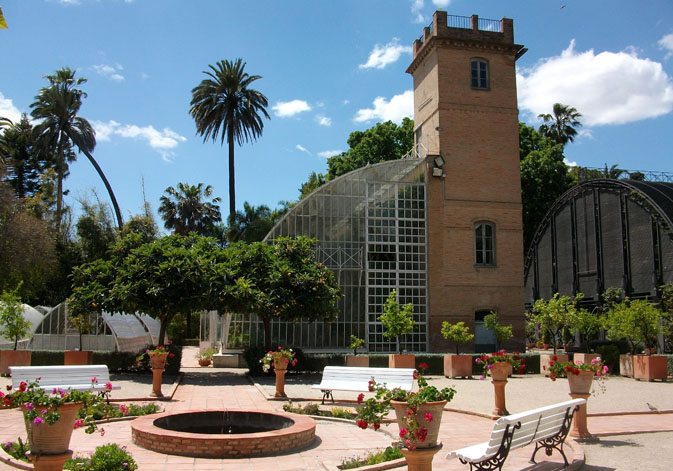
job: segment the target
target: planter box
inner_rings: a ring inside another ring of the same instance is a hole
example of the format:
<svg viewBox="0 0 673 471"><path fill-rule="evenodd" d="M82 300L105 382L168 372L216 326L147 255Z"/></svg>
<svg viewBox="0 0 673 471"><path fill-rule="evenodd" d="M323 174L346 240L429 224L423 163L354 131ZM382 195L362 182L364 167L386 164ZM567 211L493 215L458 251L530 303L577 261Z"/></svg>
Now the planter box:
<svg viewBox="0 0 673 471"><path fill-rule="evenodd" d="M369 357L366 355L346 355L346 366L351 367L369 367Z"/></svg>
<svg viewBox="0 0 673 471"><path fill-rule="evenodd" d="M215 354L212 359L213 367L216 368L239 368L239 354Z"/></svg>
<svg viewBox="0 0 673 471"><path fill-rule="evenodd" d="M415 355L411 354L389 354L389 368L415 368Z"/></svg>
<svg viewBox="0 0 673 471"><path fill-rule="evenodd" d="M0 374L8 377L10 373L9 368L11 366L31 366L31 350L2 350L0 353Z"/></svg>
<svg viewBox="0 0 673 471"><path fill-rule="evenodd" d="M472 373L473 361L471 355L452 355L444 355L444 376L448 378L454 378L459 377L472 378Z"/></svg>
<svg viewBox="0 0 673 471"><path fill-rule="evenodd" d="M634 371L633 356L629 354L624 354L619 356L619 360L620 374L622 376L633 378L634 376Z"/></svg>
<svg viewBox="0 0 673 471"><path fill-rule="evenodd" d="M81 351L69 350L64 352L64 365L89 365L93 364L93 351Z"/></svg>
<svg viewBox="0 0 673 471"><path fill-rule="evenodd" d="M553 355L554 354L540 354L540 373L545 376L549 376L549 370L548 372L549 363ZM569 356L566 354L561 354L557 353L557 362L565 362L569 361Z"/></svg>
<svg viewBox="0 0 673 471"><path fill-rule="evenodd" d="M573 360L574 363L581 362L584 364L589 364L594 359L600 357L600 355L595 353L574 353Z"/></svg>
<svg viewBox="0 0 673 471"><path fill-rule="evenodd" d="M635 355L633 358L633 368L634 378L638 380L644 380L651 381L655 379L667 380L667 357L662 355L654 355L650 356L642 355Z"/></svg>

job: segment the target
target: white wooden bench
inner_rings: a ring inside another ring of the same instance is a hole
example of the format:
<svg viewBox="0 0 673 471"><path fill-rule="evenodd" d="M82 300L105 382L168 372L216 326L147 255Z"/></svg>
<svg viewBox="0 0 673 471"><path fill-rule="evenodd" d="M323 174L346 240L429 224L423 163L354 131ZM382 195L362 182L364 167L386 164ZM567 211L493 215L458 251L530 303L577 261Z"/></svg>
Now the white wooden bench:
<svg viewBox="0 0 673 471"><path fill-rule="evenodd" d="M406 391L411 391L413 387L415 369L409 368L381 368L326 366L323 371L321 383L311 387L314 389L320 389L323 393L322 405L326 398L330 398L334 402L332 391L337 390L342 391L369 392L369 381L373 379L378 383L385 383L387 388L391 389L398 388L402 389Z"/></svg>
<svg viewBox="0 0 673 471"><path fill-rule="evenodd" d="M531 463L535 463L535 455L539 449L544 448L548 457L552 454L553 449L558 450L564 458L565 466L569 464L563 450L563 444L569 431L574 413L580 405L586 403L585 399L576 399L499 418L494 425L489 441L477 444L457 450L449 452L446 459L457 458L464 464L470 464L470 470L501 470L509 451L535 443L535 449L531 458Z"/></svg>
<svg viewBox="0 0 673 471"><path fill-rule="evenodd" d="M65 391L70 390L81 390L106 391L106 383L110 381L110 377L107 365L74 365L62 366L9 366L12 381L13 389L16 390L22 381L28 383L32 382L39 378L39 387L46 391L51 391L55 388L60 388ZM113 385L112 389L120 389L120 386ZM91 383L94 376L97 380L97 383Z"/></svg>

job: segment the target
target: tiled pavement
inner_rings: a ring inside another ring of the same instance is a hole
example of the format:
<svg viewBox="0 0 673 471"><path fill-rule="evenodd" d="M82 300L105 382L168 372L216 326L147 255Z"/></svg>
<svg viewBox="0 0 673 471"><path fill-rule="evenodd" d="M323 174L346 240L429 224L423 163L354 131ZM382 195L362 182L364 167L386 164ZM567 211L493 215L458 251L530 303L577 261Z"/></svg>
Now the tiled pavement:
<svg viewBox="0 0 673 471"><path fill-rule="evenodd" d="M231 459L201 459L159 454L139 447L131 442L130 422L118 422L104 425L105 434L87 435L80 429L74 431L70 446L75 452L85 454L106 443L117 443L126 447L138 464L141 471L213 470L228 471L285 471L316 470L337 471L336 467L345 457L362 456L374 449L387 447L398 428L394 425L382 428L383 433L360 429L351 424L318 420L316 431L317 439L311 447L296 453L270 457ZM186 374L171 401L160 403L169 411L194 409L245 408L281 410L283 402L270 400L263 386L251 384L246 377L228 372L207 369L195 370L184 368ZM467 467L456 460L448 461L443 458L447 451L486 440L492 426L492 420L481 416L445 411L440 430L440 437L444 448L436 455L433 464L434 469L449 471L457 470L466 471ZM589 416L589 430L596 435L608 435L616 433L634 433L673 429L673 413L653 414L609 415ZM538 453L539 466L532 466L528 461L534 447L530 446L513 452L508 458L502 471L527 470L551 471L562 468L562 459L558 454L548 457L542 452ZM21 415L17 410L1 410L0 415L0 438L3 442L25 436ZM575 469L580 469L585 458L581 445L569 439L566 446L566 452ZM0 462L0 470L16 469ZM182 363L185 368L190 366L188 358ZM130 396L137 397L136 391L130 391Z"/></svg>

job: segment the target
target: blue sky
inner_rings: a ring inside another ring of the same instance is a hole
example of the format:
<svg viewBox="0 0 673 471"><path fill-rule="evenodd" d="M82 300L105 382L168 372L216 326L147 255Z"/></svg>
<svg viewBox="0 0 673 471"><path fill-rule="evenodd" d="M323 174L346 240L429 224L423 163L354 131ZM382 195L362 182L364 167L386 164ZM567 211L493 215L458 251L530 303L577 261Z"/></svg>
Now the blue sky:
<svg viewBox="0 0 673 471"><path fill-rule="evenodd" d="M671 0L634 1L630 0L336 0L209 0L0 0L9 29L0 30L0 115L15 119L29 108L40 87L47 83L43 76L65 66L77 69L77 75L89 79L83 88L89 94L80 111L98 131L95 156L113 186L125 218L142 210L143 192L155 211L165 188L181 182L210 184L228 212L227 147L196 136L194 123L188 113L191 90L205 77L203 71L221 59L244 58L247 72L263 76L254 86L268 97L270 118L260 139L236 148L236 191L238 208L246 201L275 207L280 200L297 200L298 189L312 171L325 172L326 157L347 149L348 133L390 119L397 122L413 113L412 78L404 72L411 60L411 46L438 7L453 15L477 15L488 19L514 18L515 41L529 50L517 63L520 120L538 126L535 115L550 111L555 101L574 106L584 115L582 133L565 151L569 161L591 167L619 164L621 168L673 172L673 7ZM106 191L87 159L81 154L66 181L69 205L95 188L102 201L107 201Z"/></svg>

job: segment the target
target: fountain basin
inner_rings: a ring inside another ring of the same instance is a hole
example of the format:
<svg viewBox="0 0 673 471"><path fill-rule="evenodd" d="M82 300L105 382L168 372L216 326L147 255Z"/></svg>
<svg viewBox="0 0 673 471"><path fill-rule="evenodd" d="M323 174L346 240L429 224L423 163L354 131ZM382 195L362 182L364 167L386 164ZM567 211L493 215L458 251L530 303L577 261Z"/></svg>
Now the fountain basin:
<svg viewBox="0 0 673 471"><path fill-rule="evenodd" d="M197 410L174 412L167 412L140 417L131 422L133 442L142 447L156 452L184 456L214 458L246 457L288 453L305 447L311 444L315 437L315 421L309 417L296 414L280 413L259 410L224 409L220 410Z"/></svg>

